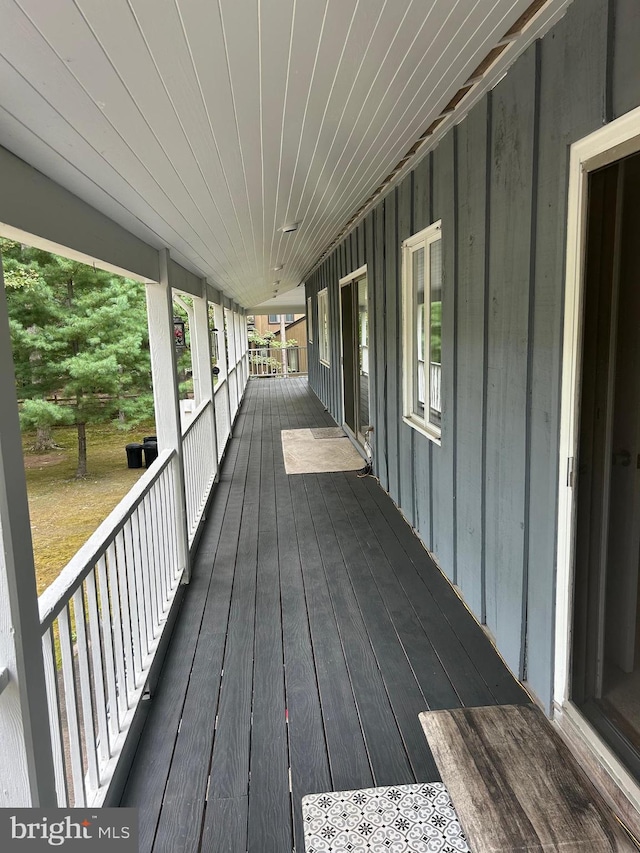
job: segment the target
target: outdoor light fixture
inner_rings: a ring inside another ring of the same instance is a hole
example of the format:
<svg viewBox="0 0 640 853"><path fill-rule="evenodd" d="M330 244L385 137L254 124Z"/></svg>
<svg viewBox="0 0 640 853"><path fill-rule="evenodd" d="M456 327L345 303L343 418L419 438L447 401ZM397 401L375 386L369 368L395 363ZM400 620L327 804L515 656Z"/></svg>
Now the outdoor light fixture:
<svg viewBox="0 0 640 853"><path fill-rule="evenodd" d="M179 316L173 316L174 336L174 345L177 351L185 350L186 346L185 323Z"/></svg>
<svg viewBox="0 0 640 853"><path fill-rule="evenodd" d="M298 221L290 223L281 226L279 230L283 233L290 233L296 231L298 228L300 223Z"/></svg>

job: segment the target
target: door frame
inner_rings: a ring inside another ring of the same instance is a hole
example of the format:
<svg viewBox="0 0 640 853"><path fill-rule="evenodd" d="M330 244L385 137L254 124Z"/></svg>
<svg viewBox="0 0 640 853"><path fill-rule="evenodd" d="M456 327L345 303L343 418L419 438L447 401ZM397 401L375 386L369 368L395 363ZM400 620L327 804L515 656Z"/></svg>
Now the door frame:
<svg viewBox="0 0 640 853"><path fill-rule="evenodd" d="M640 809L640 787L624 765L591 726L570 698L571 674L570 664L573 615L575 536L577 503L574 489L577 446L580 428L580 378L582 359L582 315L584 292L584 256L586 245L586 229L589 173L640 151L640 107L570 145L568 197L566 263L559 455L557 566L555 627L555 658L553 690L555 719L564 727L570 727L579 735L579 739L605 770L614 783L636 807Z"/></svg>
<svg viewBox="0 0 640 853"><path fill-rule="evenodd" d="M354 280L367 276L367 285L368 285L367 265L365 264L339 280L339 296L338 300L339 306L340 351L340 382L342 406L342 427L351 439L357 446L360 452L364 454L364 450L360 442L358 435L352 431L350 427L346 424L345 413L344 374L344 346L343 323L342 300L342 288L347 285L351 284ZM369 312L369 289L367 286L367 311Z"/></svg>

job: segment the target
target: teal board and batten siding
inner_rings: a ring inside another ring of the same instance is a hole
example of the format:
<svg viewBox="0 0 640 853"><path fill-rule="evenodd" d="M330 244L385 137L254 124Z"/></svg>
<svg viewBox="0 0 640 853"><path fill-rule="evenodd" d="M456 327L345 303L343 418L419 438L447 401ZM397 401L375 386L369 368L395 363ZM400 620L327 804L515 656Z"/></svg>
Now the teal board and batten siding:
<svg viewBox="0 0 640 853"><path fill-rule="evenodd" d="M332 368L319 365L314 342L309 365L311 386L337 420L342 423L338 279L367 263L369 281L371 357L371 410L375 474L479 619L487 625L509 666L549 709L553 676L560 398L569 145L640 103L640 5L633 0L575 0L562 20L518 59L500 83L380 202L307 280L307 292L315 306L318 289L330 288ZM443 436L440 448L402 422L402 353L401 240L441 218L445 285L443 309Z"/></svg>

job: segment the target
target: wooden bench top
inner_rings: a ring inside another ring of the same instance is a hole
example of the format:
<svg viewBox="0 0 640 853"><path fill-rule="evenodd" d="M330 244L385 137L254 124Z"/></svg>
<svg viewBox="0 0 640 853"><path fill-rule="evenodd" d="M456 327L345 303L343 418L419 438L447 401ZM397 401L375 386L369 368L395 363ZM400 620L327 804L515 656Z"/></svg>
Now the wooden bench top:
<svg viewBox="0 0 640 853"><path fill-rule="evenodd" d="M636 847L582 771L564 743L541 711L534 705L513 705L426 712L420 713L420 720L444 783L449 792L471 849L476 853L496 853L500 851L550 851L604 853L611 851L638 851Z"/></svg>

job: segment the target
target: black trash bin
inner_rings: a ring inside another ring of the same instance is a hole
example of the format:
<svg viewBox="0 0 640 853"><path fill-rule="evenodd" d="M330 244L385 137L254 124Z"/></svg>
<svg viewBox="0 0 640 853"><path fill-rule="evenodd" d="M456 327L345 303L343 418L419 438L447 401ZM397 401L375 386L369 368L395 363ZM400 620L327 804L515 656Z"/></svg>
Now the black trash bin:
<svg viewBox="0 0 640 853"><path fill-rule="evenodd" d="M141 468L143 463L143 444L137 443L131 443L126 445L127 462L128 468L133 469Z"/></svg>
<svg viewBox="0 0 640 853"><path fill-rule="evenodd" d="M148 436L143 438L143 444L145 444L149 442L157 442L157 436L153 435L154 436Z"/></svg>
<svg viewBox="0 0 640 853"><path fill-rule="evenodd" d="M145 467L149 468L153 461L157 458L158 454L158 448L157 441L145 441L142 447L143 447L145 460Z"/></svg>

